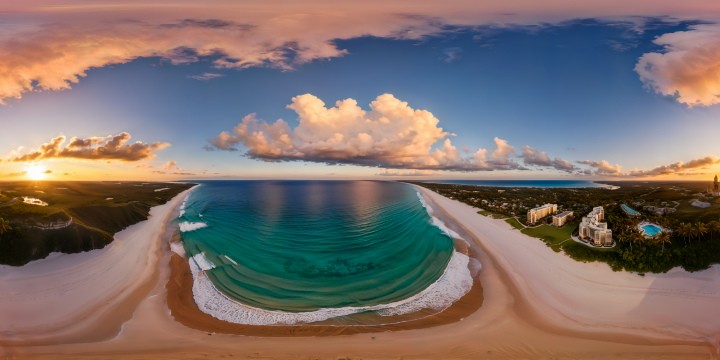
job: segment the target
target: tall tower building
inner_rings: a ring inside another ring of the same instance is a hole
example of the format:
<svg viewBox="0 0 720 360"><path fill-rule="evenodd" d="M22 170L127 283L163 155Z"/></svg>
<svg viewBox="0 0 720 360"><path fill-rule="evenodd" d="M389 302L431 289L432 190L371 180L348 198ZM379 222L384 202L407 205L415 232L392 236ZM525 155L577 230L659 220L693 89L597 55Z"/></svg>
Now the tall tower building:
<svg viewBox="0 0 720 360"><path fill-rule="evenodd" d="M720 193L720 185L718 181L718 177L716 174L714 178L713 189L713 193Z"/></svg>

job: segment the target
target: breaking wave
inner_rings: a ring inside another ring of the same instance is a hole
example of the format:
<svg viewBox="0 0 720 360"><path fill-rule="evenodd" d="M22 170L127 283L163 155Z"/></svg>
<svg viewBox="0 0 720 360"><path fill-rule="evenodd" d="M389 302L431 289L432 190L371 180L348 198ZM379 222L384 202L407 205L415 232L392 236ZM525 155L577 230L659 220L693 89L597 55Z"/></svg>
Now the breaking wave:
<svg viewBox="0 0 720 360"><path fill-rule="evenodd" d="M252 307L230 299L218 290L205 273L206 269L215 267L200 253L191 258L189 262L193 277L193 297L200 310L220 320L239 324L254 325L267 325L309 323L317 322L340 316L344 316L367 311L374 311L383 316L391 316L409 314L424 309L431 309L439 312L449 307L469 292L473 284L473 278L469 269L469 257L456 251L452 255L449 263L441 277L427 288L419 293L409 298L391 303L362 307L325 308L307 312L290 312L269 310Z"/></svg>
<svg viewBox="0 0 720 360"><path fill-rule="evenodd" d="M188 232L197 230L209 226L205 223L201 222L183 222L179 223L180 232Z"/></svg>

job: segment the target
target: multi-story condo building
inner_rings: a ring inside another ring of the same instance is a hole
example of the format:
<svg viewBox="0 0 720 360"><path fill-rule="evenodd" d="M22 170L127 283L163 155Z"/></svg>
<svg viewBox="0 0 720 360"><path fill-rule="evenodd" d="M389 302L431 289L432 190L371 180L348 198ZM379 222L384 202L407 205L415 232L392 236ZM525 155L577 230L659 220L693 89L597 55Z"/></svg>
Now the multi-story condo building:
<svg viewBox="0 0 720 360"><path fill-rule="evenodd" d="M596 246L610 246L614 244L612 237L612 230L608 228L607 224L604 220L604 208L600 206L594 208L589 214L582 219L579 229L579 238L589 240Z"/></svg>
<svg viewBox="0 0 720 360"><path fill-rule="evenodd" d="M545 205L531 209L527 212L527 222L530 224L534 224L541 219L549 215L554 215L557 211L557 204L545 204Z"/></svg>
<svg viewBox="0 0 720 360"><path fill-rule="evenodd" d="M559 214L552 217L553 225L557 227L561 227L566 224L569 219L573 217L573 212L571 211L563 211L565 212Z"/></svg>

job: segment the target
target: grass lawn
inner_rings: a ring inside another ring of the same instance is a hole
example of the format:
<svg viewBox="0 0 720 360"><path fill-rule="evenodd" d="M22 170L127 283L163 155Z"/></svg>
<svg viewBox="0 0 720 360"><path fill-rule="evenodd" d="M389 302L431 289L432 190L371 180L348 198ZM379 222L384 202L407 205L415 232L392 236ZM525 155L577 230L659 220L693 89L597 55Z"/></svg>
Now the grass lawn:
<svg viewBox="0 0 720 360"><path fill-rule="evenodd" d="M496 219L502 219L506 217L506 216L482 209L478 211L478 214Z"/></svg>
<svg viewBox="0 0 720 360"><path fill-rule="evenodd" d="M525 229L525 226L518 221L517 219L513 218L509 218L505 220L506 222L515 228L521 230Z"/></svg>
<svg viewBox="0 0 720 360"><path fill-rule="evenodd" d="M573 222L567 224L561 228L556 228L556 227L544 224L537 227L523 229L521 232L529 236L535 237L544 240L546 244L558 252L560 243L566 240L570 239L572 233L579 223Z"/></svg>

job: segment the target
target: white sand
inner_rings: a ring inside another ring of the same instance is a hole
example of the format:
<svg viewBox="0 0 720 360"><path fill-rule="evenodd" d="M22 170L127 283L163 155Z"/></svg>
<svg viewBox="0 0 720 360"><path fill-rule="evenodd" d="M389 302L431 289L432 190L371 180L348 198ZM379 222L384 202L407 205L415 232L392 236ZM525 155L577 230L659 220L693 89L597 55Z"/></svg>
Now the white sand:
<svg viewBox="0 0 720 360"><path fill-rule="evenodd" d="M718 267L695 274L677 271L667 274L642 276L626 273L613 273L605 264L581 264L550 250L539 240L526 237L503 222L476 215L476 209L421 189L432 206L440 205L455 223L445 221L454 231L470 231L479 242L470 244L486 251L479 255L483 265L480 274L484 300L481 309L459 322L432 328L346 336L323 337L265 338L204 333L187 328L174 321L167 310L165 285L170 275L166 265L172 251L164 248L162 260L153 266L159 279L112 340L73 344L32 347L5 347L5 353L13 358L85 358L185 359L233 357L240 358L304 359L360 358L365 359L536 359L540 358L567 359L589 358L596 359L706 359L718 356L717 345L719 316ZM66 317L56 316L55 321L83 321L72 313L65 312ZM86 271L78 270L73 276L83 279L92 278ZM52 304L52 297L35 303L36 308ZM45 331L41 322L32 314L37 331ZM37 280L37 286L48 286L52 281ZM59 276L59 281L72 282ZM630 337L627 333L643 334Z"/></svg>
<svg viewBox="0 0 720 360"><path fill-rule="evenodd" d="M97 314L113 308L149 279L155 271L159 253L160 239L169 216L183 198L181 194L165 204L151 209L149 219L134 225L116 234L113 242L104 248L83 253L69 254L53 254L45 259L34 261L22 267L0 266L0 335L0 339L31 341L49 336L55 338L70 334L98 320Z"/></svg>
<svg viewBox="0 0 720 360"><path fill-rule="evenodd" d="M472 232L481 243L482 247L504 269L530 306L546 320L564 328L590 332L630 333L660 338L690 340L706 340L717 343L720 338L720 266L716 265L705 271L690 273L677 268L665 274L647 274L643 276L628 272L614 272L605 263L584 263L578 262L561 253L555 253L540 240L529 237L514 229L505 221L477 215L478 209L454 200L449 199L423 188L423 193L448 212L466 229Z"/></svg>

